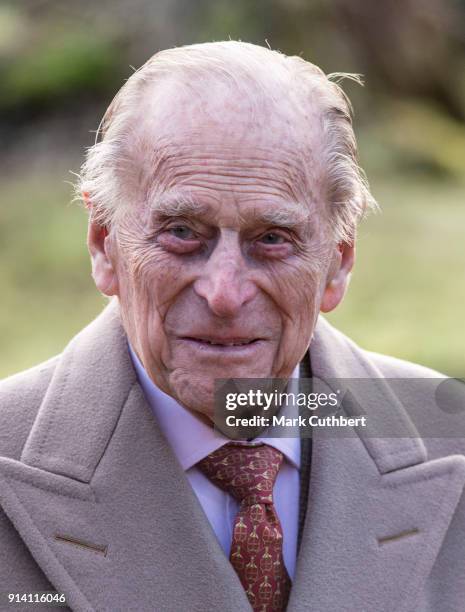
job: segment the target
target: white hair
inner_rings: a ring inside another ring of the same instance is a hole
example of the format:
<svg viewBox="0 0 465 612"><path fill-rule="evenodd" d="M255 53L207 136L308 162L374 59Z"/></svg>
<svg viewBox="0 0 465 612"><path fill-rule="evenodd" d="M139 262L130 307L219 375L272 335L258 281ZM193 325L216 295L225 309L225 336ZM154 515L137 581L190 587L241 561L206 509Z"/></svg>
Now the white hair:
<svg viewBox="0 0 465 612"><path fill-rule="evenodd" d="M140 170L136 165L135 150L144 144L135 141L134 122L138 120L138 107L147 88L167 77L175 77L181 86L194 87L198 77L206 75L211 79L226 81L245 93L252 87L261 91L269 98L277 100L284 95L292 97L302 109L317 111L323 135L323 152L320 162L326 203L334 240L352 242L358 221L371 209L376 209L377 205L371 194L363 171L358 164L357 146L352 126L352 108L349 99L338 84L341 78L351 78L361 84L359 76L339 73L327 75L319 68L299 57L285 55L279 52L252 44L235 41L225 41L192 45L164 50L154 55L126 81L109 106L99 126L95 144L88 149L76 188L77 196L91 202L94 219L103 225L116 223L134 202L134 194L138 193Z"/></svg>

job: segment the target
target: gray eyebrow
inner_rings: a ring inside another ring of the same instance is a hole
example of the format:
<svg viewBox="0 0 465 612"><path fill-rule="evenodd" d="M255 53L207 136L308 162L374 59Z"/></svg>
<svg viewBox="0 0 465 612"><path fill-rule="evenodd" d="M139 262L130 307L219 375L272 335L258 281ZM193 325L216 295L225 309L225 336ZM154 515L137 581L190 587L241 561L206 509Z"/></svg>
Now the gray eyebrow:
<svg viewBox="0 0 465 612"><path fill-rule="evenodd" d="M199 215L199 216L208 212L208 207L187 195L183 195L172 193L153 200L149 205L149 207L152 212L161 216L172 217L178 217L192 215Z"/></svg>
<svg viewBox="0 0 465 612"><path fill-rule="evenodd" d="M268 225L292 229L301 226L309 221L311 214L308 206L303 206L297 203L283 203L282 205L264 210L253 209L242 216L244 221L250 220ZM171 193L160 196L160 197L153 200L149 205L150 209L153 213L164 217L207 216L210 211L210 207L200 202L187 194Z"/></svg>
<svg viewBox="0 0 465 612"><path fill-rule="evenodd" d="M307 207L303 207L296 204L284 204L278 208L261 211L253 217L271 225L290 228L295 228L309 221L310 217L310 212Z"/></svg>

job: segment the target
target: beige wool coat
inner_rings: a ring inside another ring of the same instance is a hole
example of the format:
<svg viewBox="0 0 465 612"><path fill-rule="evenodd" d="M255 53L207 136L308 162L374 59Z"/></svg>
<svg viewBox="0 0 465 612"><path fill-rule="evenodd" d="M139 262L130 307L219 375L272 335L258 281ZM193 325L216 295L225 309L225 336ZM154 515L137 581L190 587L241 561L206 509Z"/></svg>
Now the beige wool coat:
<svg viewBox="0 0 465 612"><path fill-rule="evenodd" d="M41 610L42 606L9 607L5 594L55 590L66 595L67 608L77 612L148 612L250 612L248 600L177 460L160 431L135 377L116 302L71 341L60 357L0 382L0 610ZM421 384L413 395L407 384L405 392L394 394L388 378L431 378L439 375L418 366L363 351L321 318L309 349L313 375L318 378L377 378L377 392L355 403L369 416L383 417L389 437L381 438L363 434L337 439L314 436L307 508L295 578L288 606L289 612L461 612L465 611L465 439L447 432L464 426L462 412L447 415L448 430L431 394ZM436 419L441 438L431 435Z"/></svg>

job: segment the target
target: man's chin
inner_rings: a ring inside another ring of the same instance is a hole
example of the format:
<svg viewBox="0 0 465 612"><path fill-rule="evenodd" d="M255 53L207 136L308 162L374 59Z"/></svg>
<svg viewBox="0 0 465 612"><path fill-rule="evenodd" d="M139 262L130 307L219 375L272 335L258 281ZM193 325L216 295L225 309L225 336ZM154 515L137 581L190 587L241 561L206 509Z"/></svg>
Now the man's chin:
<svg viewBox="0 0 465 612"><path fill-rule="evenodd" d="M194 414L212 422L214 418L215 406L215 381L232 379L249 378L252 376L241 369L234 372L219 371L215 377L207 377L195 372L183 372L175 371L170 378L171 394L178 402ZM263 378L268 376L266 373L261 376L255 376L255 372L253 378Z"/></svg>
<svg viewBox="0 0 465 612"><path fill-rule="evenodd" d="M179 403L195 415L200 417L209 424L213 422L214 412L214 383L206 382L198 386L194 383L185 383L176 387L178 388L173 389L176 398Z"/></svg>

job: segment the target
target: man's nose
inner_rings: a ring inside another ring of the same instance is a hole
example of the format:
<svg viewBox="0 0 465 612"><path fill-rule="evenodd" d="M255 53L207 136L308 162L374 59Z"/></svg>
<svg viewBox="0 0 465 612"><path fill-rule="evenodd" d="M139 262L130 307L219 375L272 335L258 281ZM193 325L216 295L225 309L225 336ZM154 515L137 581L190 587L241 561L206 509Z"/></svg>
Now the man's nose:
<svg viewBox="0 0 465 612"><path fill-rule="evenodd" d="M194 289L197 294L205 299L211 311L217 316L225 318L232 318L238 315L241 308L255 296L257 289L255 283L249 278L249 270L234 231L224 237L222 236L212 252L199 277L194 284Z"/></svg>

